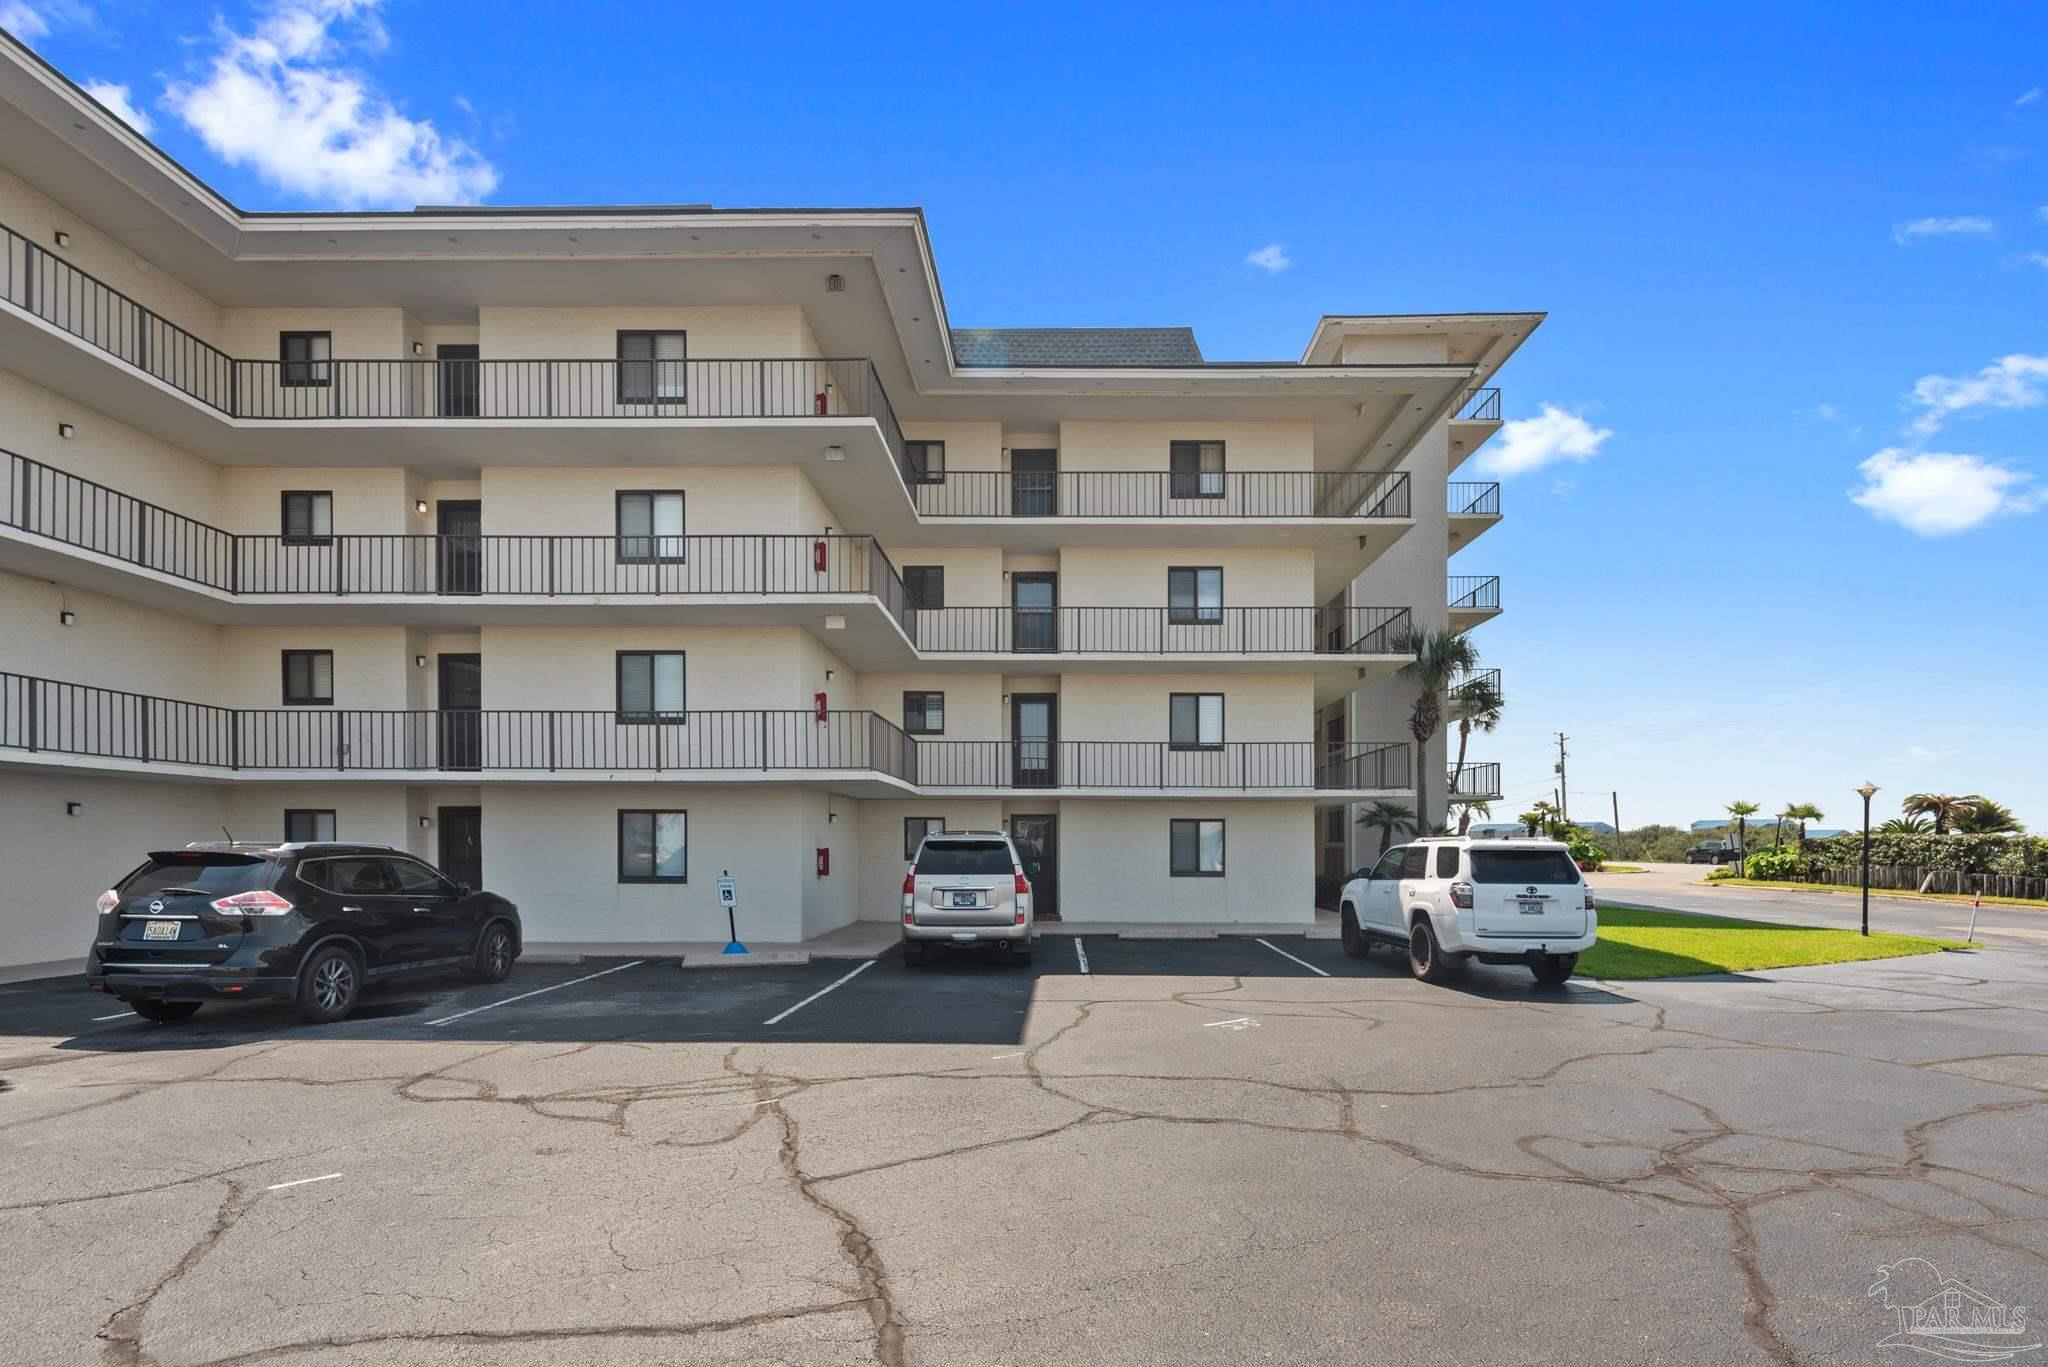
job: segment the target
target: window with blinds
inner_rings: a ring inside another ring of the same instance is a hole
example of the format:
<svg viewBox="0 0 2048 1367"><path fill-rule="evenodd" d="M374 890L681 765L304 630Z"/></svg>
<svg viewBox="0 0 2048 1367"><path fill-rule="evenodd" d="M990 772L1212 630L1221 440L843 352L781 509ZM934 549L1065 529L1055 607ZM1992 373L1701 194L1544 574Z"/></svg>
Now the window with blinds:
<svg viewBox="0 0 2048 1367"><path fill-rule="evenodd" d="M1175 750L1220 749L1224 742L1223 722L1224 696L1219 693L1172 693L1170 697L1170 745Z"/></svg>
<svg viewBox="0 0 2048 1367"><path fill-rule="evenodd" d="M687 555L684 528L685 498L683 491L620 491L615 498L619 561L683 561Z"/></svg>
<svg viewBox="0 0 2048 1367"><path fill-rule="evenodd" d="M617 720L624 722L681 721L686 710L685 691L685 652L622 651L617 653Z"/></svg>
<svg viewBox="0 0 2048 1367"><path fill-rule="evenodd" d="M621 331L617 333L618 377L618 399L620 403L639 404L683 401L686 397L686 333L679 331Z"/></svg>
<svg viewBox="0 0 2048 1367"><path fill-rule="evenodd" d="M294 544L324 545L330 541L333 531L331 491L284 491L281 496L281 530L284 541Z"/></svg>
<svg viewBox="0 0 2048 1367"><path fill-rule="evenodd" d="M333 684L333 653L328 650L287 650L282 653L283 677L283 703L287 706L307 706L332 705L334 699Z"/></svg>
<svg viewBox="0 0 2048 1367"><path fill-rule="evenodd" d="M1168 621L1173 624L1214 624L1223 621L1223 570L1215 567L1177 567L1169 569L1168 598Z"/></svg>
<svg viewBox="0 0 2048 1367"><path fill-rule="evenodd" d="M1175 441L1170 443L1170 495L1173 499L1222 498L1225 492L1224 467L1224 443L1204 441Z"/></svg>

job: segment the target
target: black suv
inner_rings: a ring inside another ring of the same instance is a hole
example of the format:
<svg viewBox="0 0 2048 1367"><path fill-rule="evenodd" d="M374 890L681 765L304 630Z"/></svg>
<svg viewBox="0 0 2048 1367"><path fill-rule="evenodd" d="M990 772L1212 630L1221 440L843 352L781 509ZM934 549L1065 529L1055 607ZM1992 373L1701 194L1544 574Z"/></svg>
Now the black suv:
<svg viewBox="0 0 2048 1367"><path fill-rule="evenodd" d="M99 923L88 963L89 985L127 1002L148 1021L169 1022L189 1018L205 1000L290 999L302 1020L323 1024L349 1015L364 985L408 974L465 970L477 982L497 982L507 977L522 945L517 906L494 894L470 889L394 846L334 842L274 843L208 842L156 853L98 899Z"/></svg>

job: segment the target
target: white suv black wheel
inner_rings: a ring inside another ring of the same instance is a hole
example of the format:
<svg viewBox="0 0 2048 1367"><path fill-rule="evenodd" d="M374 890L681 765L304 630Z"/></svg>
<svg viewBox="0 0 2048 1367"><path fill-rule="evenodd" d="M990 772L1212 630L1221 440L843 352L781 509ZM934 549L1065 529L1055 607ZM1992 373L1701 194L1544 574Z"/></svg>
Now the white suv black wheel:
<svg viewBox="0 0 2048 1367"><path fill-rule="evenodd" d="M1578 957L1576 953L1563 954L1547 954L1539 955L1531 961L1530 967L1538 983L1545 986L1562 986L1569 978L1575 969Z"/></svg>
<svg viewBox="0 0 2048 1367"><path fill-rule="evenodd" d="M1409 962L1412 975L1422 982L1438 985L1448 981L1455 975L1453 963L1442 950L1427 916L1416 916L1409 941Z"/></svg>
<svg viewBox="0 0 2048 1367"><path fill-rule="evenodd" d="M1352 906L1345 904L1340 911L1340 937L1343 953L1350 958L1367 958L1371 943L1363 934Z"/></svg>

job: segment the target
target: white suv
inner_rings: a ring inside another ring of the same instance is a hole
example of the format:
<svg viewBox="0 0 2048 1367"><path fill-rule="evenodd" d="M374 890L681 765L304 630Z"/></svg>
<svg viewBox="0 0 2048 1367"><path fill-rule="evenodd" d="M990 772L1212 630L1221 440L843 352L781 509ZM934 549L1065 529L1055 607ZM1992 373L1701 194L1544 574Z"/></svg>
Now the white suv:
<svg viewBox="0 0 2048 1367"><path fill-rule="evenodd" d="M1564 844L1554 840L1445 837L1420 840L1387 850L1371 869L1361 869L1342 888L1340 914L1343 950L1350 957L1363 957L1373 941L1406 946L1413 976L1428 983L1443 983L1472 958L1491 964L1525 964L1543 985L1560 985L1573 973L1579 953L1596 943L1596 902Z"/></svg>

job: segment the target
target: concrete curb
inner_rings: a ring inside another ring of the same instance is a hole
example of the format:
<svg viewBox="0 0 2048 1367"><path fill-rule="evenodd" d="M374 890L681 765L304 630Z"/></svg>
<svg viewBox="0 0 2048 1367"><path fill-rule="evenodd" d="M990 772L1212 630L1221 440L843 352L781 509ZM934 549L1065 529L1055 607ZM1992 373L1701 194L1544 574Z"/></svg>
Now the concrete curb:
<svg viewBox="0 0 2048 1367"><path fill-rule="evenodd" d="M722 968L737 968L808 965L811 957L809 953L800 951L762 951L743 954L728 955L721 952L713 953L685 954L679 966L684 970Z"/></svg>
<svg viewBox="0 0 2048 1367"><path fill-rule="evenodd" d="M587 961L585 955L573 953L523 953L518 958L519 963L538 965L580 965Z"/></svg>
<svg viewBox="0 0 2048 1367"><path fill-rule="evenodd" d="M1128 940L1213 940L1218 938L1219 930L1210 928L1180 927L1162 927L1155 929L1126 929L1118 932L1116 938Z"/></svg>

